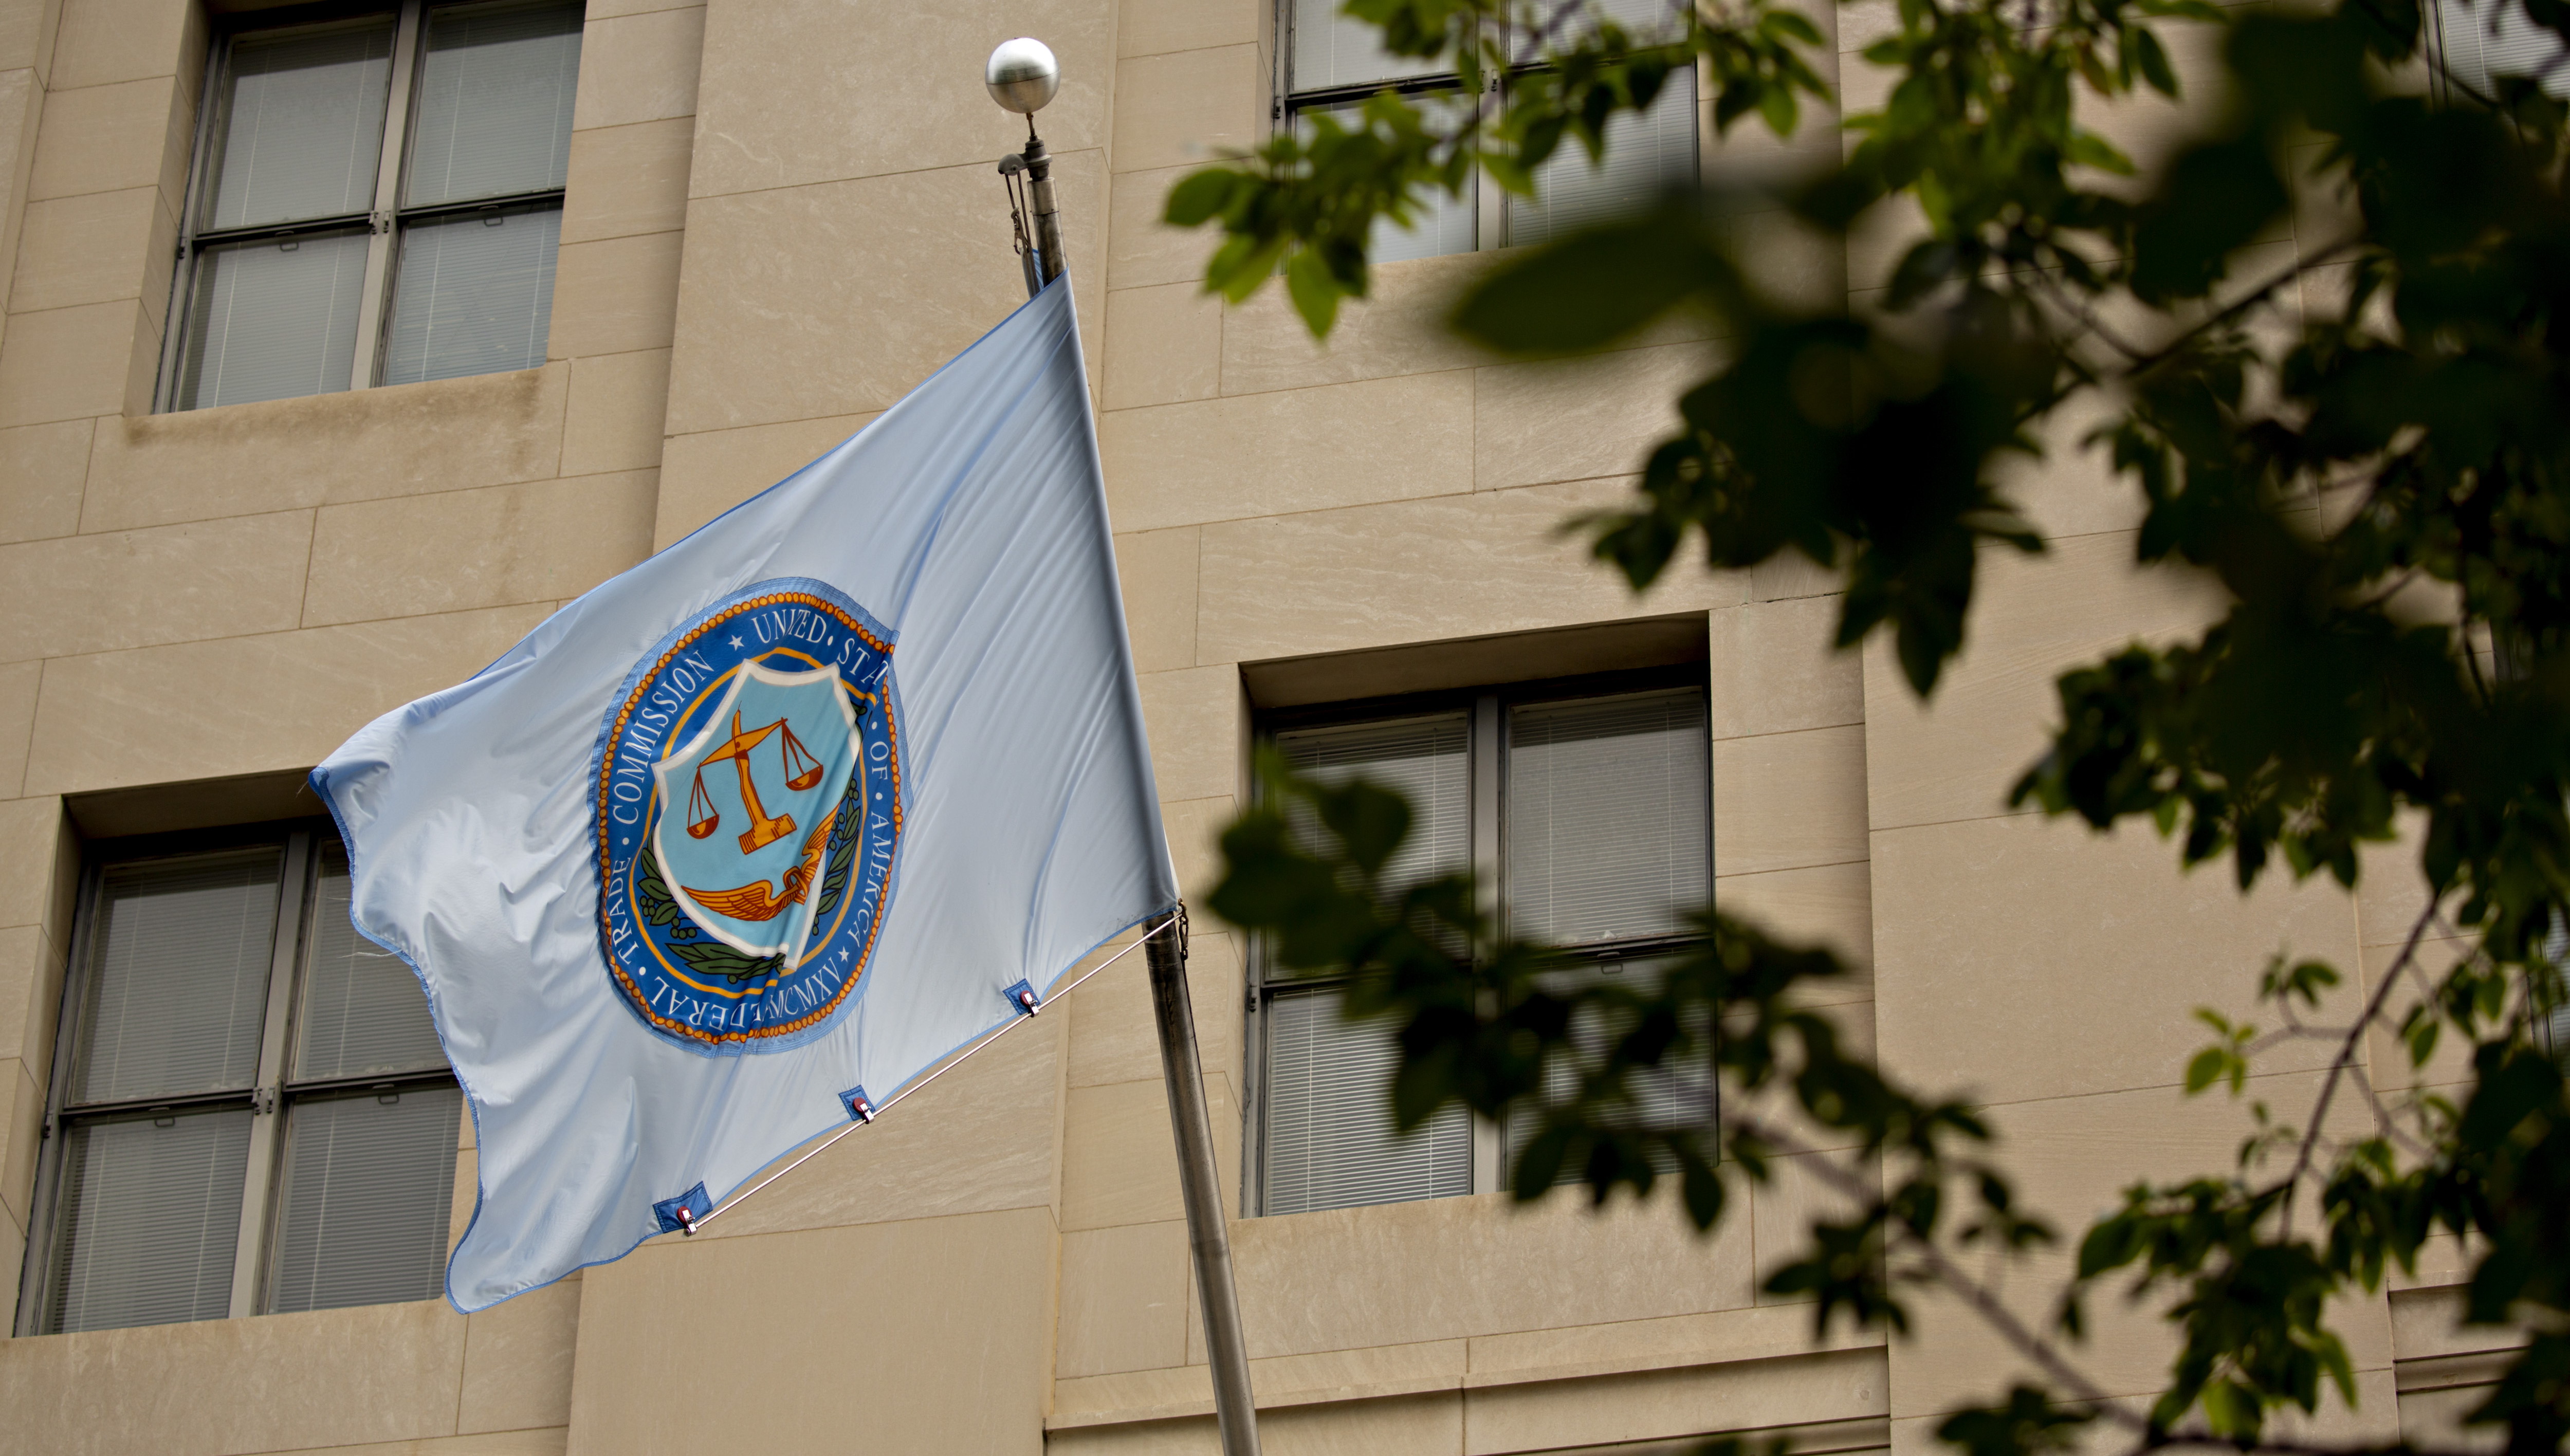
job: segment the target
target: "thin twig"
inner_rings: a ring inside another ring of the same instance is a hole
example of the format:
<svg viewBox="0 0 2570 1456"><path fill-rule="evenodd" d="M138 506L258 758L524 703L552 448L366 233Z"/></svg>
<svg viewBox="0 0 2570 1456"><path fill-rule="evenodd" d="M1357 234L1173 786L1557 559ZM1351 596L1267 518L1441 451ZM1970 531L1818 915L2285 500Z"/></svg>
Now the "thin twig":
<svg viewBox="0 0 2570 1456"><path fill-rule="evenodd" d="M2362 232L2348 235L2310 255L2302 257L2247 294L2184 331L2161 348L2136 360L2126 373L2130 375L2142 374L2173 357L2202 334L2243 314L2265 301L2279 288L2298 279L2305 270L2360 245L2366 239Z"/></svg>
<svg viewBox="0 0 2570 1456"><path fill-rule="evenodd" d="M2037 1336L1985 1283L1962 1271L1942 1250L1899 1221L1887 1218L1886 1225L1893 1238L1926 1263L1936 1278L1970 1305L2000 1336L2081 1399L2103 1403L2109 1398L2092 1379L2060 1356L2051 1343ZM1864 1183L1825 1154L1805 1160L1823 1182L1843 1195L1869 1204L1881 1201L1880 1191L1867 1188ZM1793 1155L1815 1152L1747 1117L1733 1116L1723 1120L1733 1136L1746 1136ZM2144 1424L2139 1416L2119 1415L2118 1420L2138 1427Z"/></svg>
<svg viewBox="0 0 2570 1456"><path fill-rule="evenodd" d="M2457 1449L2413 1446L2405 1443L2377 1446L2339 1447L2303 1442L2257 1440L2246 1444L2235 1438L2218 1437L2206 1432L2160 1433L2132 1448L2128 1456L2143 1456L2150 1452L2190 1448L2218 1448L2244 1456L2471 1456Z"/></svg>
<svg viewBox="0 0 2570 1456"><path fill-rule="evenodd" d="M2381 1129L2405 1151L2422 1158L2430 1155L2428 1147L2400 1129L2397 1114L2383 1099L2361 1067L2351 1069L2356 1085L2371 1106Z"/></svg>
<svg viewBox="0 0 2570 1456"><path fill-rule="evenodd" d="M2080 325L2130 360L2138 361L2146 356L2140 347L2125 340L2104 324L2089 305L2069 294L2051 274L2050 270L2030 263L2029 271L2057 305L2069 310Z"/></svg>
<svg viewBox="0 0 2570 1456"><path fill-rule="evenodd" d="M2280 1238L2291 1238L2296 1194L2311 1165L2338 1082L2356 1055L2364 1031L2376 1020L2402 965L2411 960L2423 935L2436 914L2437 901L2432 897L2410 930L2394 963L2387 968L2360 1016L2350 1029L2328 1071L2294 1165L2284 1181L2280 1217Z"/></svg>

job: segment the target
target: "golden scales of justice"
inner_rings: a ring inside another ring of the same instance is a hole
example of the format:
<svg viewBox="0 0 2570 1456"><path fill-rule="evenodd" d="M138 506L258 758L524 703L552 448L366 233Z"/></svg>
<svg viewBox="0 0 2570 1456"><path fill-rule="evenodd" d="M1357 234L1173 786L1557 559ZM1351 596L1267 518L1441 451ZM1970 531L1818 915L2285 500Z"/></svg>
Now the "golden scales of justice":
<svg viewBox="0 0 2570 1456"><path fill-rule="evenodd" d="M757 793L751 766L751 752L772 737L780 737L780 758L788 791L805 791L821 783L825 769L792 732L784 718L746 731L735 709L730 739L700 760L692 782L685 828L691 838L702 840L715 833L721 818L703 783L705 767L726 760L735 763L742 800L751 824L738 838L742 855L747 856L791 834L797 826L791 814L768 815ZM789 906L800 902L818 873L832 823L827 814L806 844L800 860L784 875L784 894L776 895L765 879L730 890L708 891L686 888L689 897L716 912L744 920L770 920Z"/></svg>
<svg viewBox="0 0 2570 1456"><path fill-rule="evenodd" d="M711 835L720 823L719 813L703 784L704 767L725 760L734 761L738 774L741 797L752 824L738 838L742 854L746 856L792 832L796 826L790 814L768 817L755 790L749 752L775 734L782 733L781 758L789 791L803 791L817 785L823 777L823 764L808 753L782 717L757 729L744 731L738 710L734 710L731 739L700 761L691 786L686 829L690 837L701 840Z"/></svg>

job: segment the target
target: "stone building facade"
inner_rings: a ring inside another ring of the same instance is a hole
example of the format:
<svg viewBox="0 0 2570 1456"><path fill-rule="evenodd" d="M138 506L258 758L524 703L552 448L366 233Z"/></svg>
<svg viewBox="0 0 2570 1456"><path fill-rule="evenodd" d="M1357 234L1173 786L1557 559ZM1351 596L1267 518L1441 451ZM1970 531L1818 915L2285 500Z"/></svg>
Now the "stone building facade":
<svg viewBox="0 0 2570 1456"><path fill-rule="evenodd" d="M2053 672L2102 648L2200 621L2209 601L2130 570L2132 502L2066 442L2022 487L2050 552L1990 561L1972 646L1926 709L1884 658L1829 653L1830 582L1790 563L1739 575L1685 569L1637 599L1553 527L1625 492L1676 388L1718 343L1672 331L1599 357L1525 364L1474 355L1438 326L1476 251L1393 263L1320 349L1274 291L1228 311L1197 288L1209 241L1156 222L1175 178L1276 124L1279 22L1261 0L591 1L578 22L576 94L552 222L549 317L529 367L185 409L174 278L218 48L292 12L247 0L0 0L0 1279L46 1276L65 1227L46 1132L66 1128L61 1017L103 865L313 816L301 774L373 715L473 673L558 607L859 429L1023 298L994 163L1021 135L982 93L982 58L1013 34L1048 40L1067 78L1041 124L1055 154L1129 618L1172 853L1199 903L1257 735L1331 705L1633 672L1701 694L1715 894L1864 965L1839 1010L1908 1076L1985 1100L2038 1206L2074 1225L2130 1177L2228 1166L2242 1114L2178 1092L2195 1004L2233 1004L2276 948L2366 966L2415 912L2396 874L2362 897L2179 876L2169 846L2010 812L2003 788L2038 748ZM285 1311L246 1277L228 1316L52 1333L26 1308L0 1351L0 1451L461 1456L761 1451L1209 1451L1212 1404L1138 956L694 1241L670 1240L469 1318L432 1298ZM1269 1215L1255 1167L1262 1054L1247 948L1200 915L1192 973L1269 1452L1646 1452L1710 1432L1792 1433L1803 1451L1928 1450L1936 1411L2004 1383L2007 1353L1941 1308L1916 1340L1812 1332L1811 1309L1757 1291L1823 1194L1795 1163L1702 1241L1666 1206L1516 1210L1491 1191ZM2449 1321L2453 1259L2347 1313L2364 1401L2331 1428L2416 1431L2454 1411L2487 1360ZM2114 1391L2153 1389L2164 1348L2142 1320L2107 1326L2093 1358ZM1886 252L1799 257L1808 285L1863 296ZM1851 106L1881 91L1854 54L1880 19L1865 3L1833 16ZM472 1209L470 1121L456 1138L451 1233ZM2260 1090L2280 1107L2308 1094L2317 1073L2278 1062ZM2173 114L2140 107L2111 121L2146 151Z"/></svg>

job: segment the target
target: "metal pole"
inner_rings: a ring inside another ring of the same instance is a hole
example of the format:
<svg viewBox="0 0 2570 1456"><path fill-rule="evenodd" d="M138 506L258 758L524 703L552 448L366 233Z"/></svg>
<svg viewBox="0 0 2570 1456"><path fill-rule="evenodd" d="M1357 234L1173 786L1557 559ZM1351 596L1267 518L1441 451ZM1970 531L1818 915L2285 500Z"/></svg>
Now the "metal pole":
<svg viewBox="0 0 2570 1456"><path fill-rule="evenodd" d="M1022 154L1029 185L1030 201L1036 228L1036 244L1042 281L1048 284L1064 271L1059 214L1050 174L1050 156L1041 140L1034 132L1030 116L1029 142Z"/></svg>
<svg viewBox="0 0 2570 1456"><path fill-rule="evenodd" d="M1256 1413L1234 1283L1225 1218L1186 975L1183 926L1175 934L1157 933L1146 943L1146 960L1177 1154L1182 1193L1213 1385L1223 1456L1259 1456ZM1151 926L1155 931L1171 917L1165 915Z"/></svg>

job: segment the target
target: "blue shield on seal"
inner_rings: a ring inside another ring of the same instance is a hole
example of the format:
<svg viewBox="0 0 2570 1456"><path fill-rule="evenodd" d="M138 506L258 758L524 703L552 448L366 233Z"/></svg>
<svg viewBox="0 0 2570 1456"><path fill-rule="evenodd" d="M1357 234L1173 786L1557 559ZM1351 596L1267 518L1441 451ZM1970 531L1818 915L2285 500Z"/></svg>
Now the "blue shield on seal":
<svg viewBox="0 0 2570 1456"><path fill-rule="evenodd" d="M856 721L836 667L788 673L745 660L729 676L703 730L655 766L659 804L653 843L672 898L695 927L726 944L754 956L799 954L808 940L835 816L857 759Z"/></svg>

